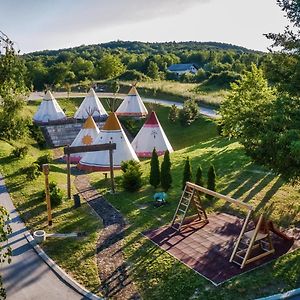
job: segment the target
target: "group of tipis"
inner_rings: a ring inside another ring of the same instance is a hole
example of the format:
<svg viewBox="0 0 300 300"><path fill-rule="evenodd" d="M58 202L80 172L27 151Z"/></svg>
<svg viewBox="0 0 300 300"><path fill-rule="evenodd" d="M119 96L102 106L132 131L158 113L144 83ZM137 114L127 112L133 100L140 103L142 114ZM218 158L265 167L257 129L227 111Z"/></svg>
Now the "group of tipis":
<svg viewBox="0 0 300 300"><path fill-rule="evenodd" d="M75 119L85 120L80 131L70 146L71 147L89 145L96 145L110 143L116 143L116 149L113 154L114 155L113 164L114 169L120 169L122 161L134 160L139 161L138 157L151 157L154 147L159 155L163 155L166 150L173 153L173 149L154 111L149 114L135 86L132 86L128 94L121 103L117 110L108 114L92 87L89 92L74 115ZM77 163L79 169L91 171L106 171L110 169L109 152L91 152L71 154L71 163ZM46 123L50 121L62 121L67 118L64 112L50 91L47 92L33 119L37 122ZM140 118L146 118L146 121L131 143L125 133L117 116ZM94 118L98 118L107 119L102 127L98 128Z"/></svg>

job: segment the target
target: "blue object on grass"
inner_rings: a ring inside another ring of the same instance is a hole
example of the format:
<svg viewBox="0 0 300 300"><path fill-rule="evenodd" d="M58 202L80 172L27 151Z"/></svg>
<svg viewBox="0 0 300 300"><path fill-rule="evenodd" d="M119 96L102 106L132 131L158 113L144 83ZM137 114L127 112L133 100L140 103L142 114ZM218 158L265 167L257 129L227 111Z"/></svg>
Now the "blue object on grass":
<svg viewBox="0 0 300 300"><path fill-rule="evenodd" d="M155 201L159 201L160 203L160 201L164 202L167 197L167 194L164 192L158 192L160 193L155 193L153 197Z"/></svg>

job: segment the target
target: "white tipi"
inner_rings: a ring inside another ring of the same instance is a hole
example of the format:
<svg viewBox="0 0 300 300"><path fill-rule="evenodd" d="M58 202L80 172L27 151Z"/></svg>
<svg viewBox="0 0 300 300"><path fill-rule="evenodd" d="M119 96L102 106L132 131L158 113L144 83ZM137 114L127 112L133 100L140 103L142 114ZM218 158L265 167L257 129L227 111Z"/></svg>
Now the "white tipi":
<svg viewBox="0 0 300 300"><path fill-rule="evenodd" d="M84 99L80 106L77 110L74 116L74 118L79 119L86 119L91 115L94 117L107 117L108 114L100 101L93 88L91 88L89 92Z"/></svg>
<svg viewBox="0 0 300 300"><path fill-rule="evenodd" d="M120 169L122 161L133 160L139 161L137 156L134 151L126 135L123 130L117 117L115 113L111 113L106 121L97 138L94 144L116 143L116 150L113 151L113 161L114 169ZM109 158L109 151L97 151L95 152L89 152L84 155L78 164L78 168L82 170L95 171L105 171L110 169Z"/></svg>
<svg viewBox="0 0 300 300"><path fill-rule="evenodd" d="M94 143L99 133L99 129L96 124L92 116L89 116L83 125L82 129L80 131L70 146L81 146L90 145ZM85 153L76 153L70 155L70 161L73 163L78 163Z"/></svg>
<svg viewBox="0 0 300 300"><path fill-rule="evenodd" d="M48 90L41 103L38 109L33 118L34 121L41 122L46 122L59 120L66 119L66 115L65 114L59 105L57 101L49 90Z"/></svg>
<svg viewBox="0 0 300 300"><path fill-rule="evenodd" d="M158 155L163 155L166 150L169 150L170 153L174 151L160 123L154 111L152 111L149 117L132 142L132 146L136 153L138 157L152 157L152 152L155 147Z"/></svg>
<svg viewBox="0 0 300 300"><path fill-rule="evenodd" d="M126 116L141 117L145 116L149 113L148 112L135 86L132 86L128 94L124 99L116 111L117 116Z"/></svg>

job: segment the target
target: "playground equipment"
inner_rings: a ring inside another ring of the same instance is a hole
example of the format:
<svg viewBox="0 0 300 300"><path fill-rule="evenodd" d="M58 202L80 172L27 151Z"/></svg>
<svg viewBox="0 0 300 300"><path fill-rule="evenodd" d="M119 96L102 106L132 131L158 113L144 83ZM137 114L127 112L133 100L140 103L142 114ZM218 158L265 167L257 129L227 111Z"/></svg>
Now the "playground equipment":
<svg viewBox="0 0 300 300"><path fill-rule="evenodd" d="M192 202L197 210L198 219L206 225L209 221L204 208L201 203L200 193L208 194L214 197L219 198L243 208L247 210L247 214L238 237L236 241L229 261L239 265L241 269L250 263L258 260L268 255L270 255L275 252L270 234L271 230L275 234L286 240L292 240L292 239L276 228L272 222L264 219L263 215L260 215L257 222L251 222L251 217L253 213L253 206L243 202L210 190L190 182L187 182L182 194L171 224L172 228L178 231L186 224L184 222ZM250 230L248 229L254 225L255 227Z"/></svg>

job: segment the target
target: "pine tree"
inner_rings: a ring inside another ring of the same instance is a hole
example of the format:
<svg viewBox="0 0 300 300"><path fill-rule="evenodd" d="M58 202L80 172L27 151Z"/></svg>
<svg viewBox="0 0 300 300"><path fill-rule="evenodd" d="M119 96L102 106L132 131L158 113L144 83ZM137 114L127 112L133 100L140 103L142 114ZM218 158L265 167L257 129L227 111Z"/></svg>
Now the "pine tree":
<svg viewBox="0 0 300 300"><path fill-rule="evenodd" d="M216 189L216 177L215 170L213 165L212 164L209 168L207 176L207 188L210 190L215 191ZM206 194L206 198L212 200L214 197L210 195Z"/></svg>
<svg viewBox="0 0 300 300"><path fill-rule="evenodd" d="M159 162L157 153L155 147L152 152L151 162L150 165L151 165L150 176L149 183L156 188L159 185L160 181L160 177Z"/></svg>
<svg viewBox="0 0 300 300"><path fill-rule="evenodd" d="M192 179L192 173L189 157L187 157L185 163L183 175L182 186L182 190L184 189L187 181L191 181Z"/></svg>
<svg viewBox="0 0 300 300"><path fill-rule="evenodd" d="M198 186L202 186L204 185L203 178L202 179L203 174L201 166L198 166L196 173L195 180L195 184L200 185Z"/></svg>
<svg viewBox="0 0 300 300"><path fill-rule="evenodd" d="M178 118L178 116L179 110L175 104L173 104L170 109L169 113L168 118L169 121L175 123Z"/></svg>
<svg viewBox="0 0 300 300"><path fill-rule="evenodd" d="M164 158L161 167L161 184L162 188L166 191L170 188L172 183L171 168L171 164L170 157L168 149L166 152L165 150Z"/></svg>

